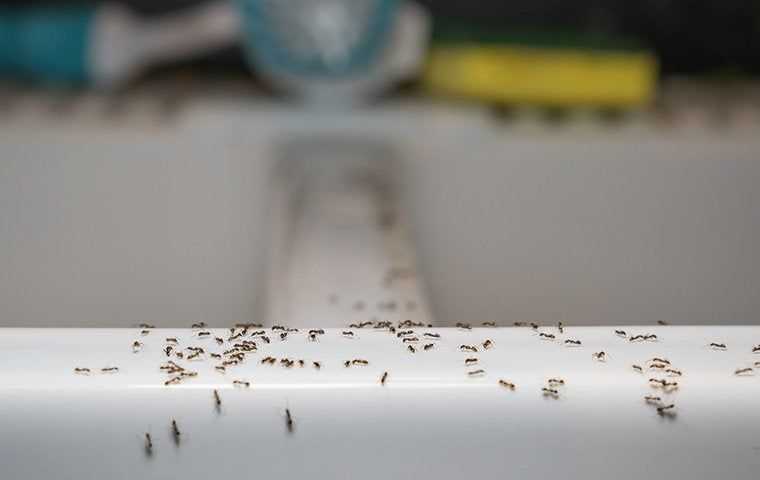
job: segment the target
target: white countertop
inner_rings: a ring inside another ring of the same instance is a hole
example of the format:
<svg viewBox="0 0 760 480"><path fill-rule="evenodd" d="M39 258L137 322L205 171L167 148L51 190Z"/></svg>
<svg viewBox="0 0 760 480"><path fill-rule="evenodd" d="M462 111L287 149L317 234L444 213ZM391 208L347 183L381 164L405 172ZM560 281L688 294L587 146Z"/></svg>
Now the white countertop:
<svg viewBox="0 0 760 480"><path fill-rule="evenodd" d="M760 343L760 327L643 327L566 327L563 336L552 326L540 330L557 335L557 341L542 340L529 328L414 329L421 342L437 344L428 351L408 352L396 336L381 330L354 329L356 339L342 337L340 329L329 329L313 343L301 332L292 332L285 341L267 329L271 344L257 340L258 351L224 375L213 370L216 360L174 361L199 373L176 386L163 386L167 376L157 368L165 361L165 337L178 337L181 347L201 346L209 353L232 348L228 342L219 347L213 339L201 340L188 329L157 329L142 337L137 329L0 329L0 461L4 479L67 478L207 478L221 475L264 478L406 478L455 479L514 475L522 479L568 478L667 479L757 478L760 467L760 375L736 376L734 370L760 360L751 348ZM663 377L655 372L635 373L631 364L645 365L651 357L664 357L683 373L677 390L667 395L648 385L648 377ZM676 405L676 417L661 417L642 398L653 393ZM543 397L540 390L551 376L566 380L557 400ZM264 356L306 360L305 368L261 365ZM657 334L658 342L630 342L612 333L619 328L631 334ZM182 433L180 445L174 444L169 425L174 417ZM296 430L289 435L285 423L285 408L292 412ZM144 454L144 433L152 433L153 456ZM365 358L370 365L343 367L344 360ZM610 358L604 363L592 360L592 353L604 350ZM420 337L423 332L440 333L440 341L429 342ZM479 345L476 355L459 351L461 344ZM215 411L212 389L218 390L222 400L221 411ZM515 392L497 385L499 378L514 382ZM581 339L581 347L565 347L564 339ZM250 389L232 386L234 379L252 382ZM726 343L726 351L709 349L709 342ZM97 369L117 365L119 373L103 374ZM479 357L479 365L464 367L466 357ZM481 377L469 377L466 372L481 368L487 373ZM93 369L90 375L75 375L76 366ZM213 335L229 336L228 329L211 329ZM137 339L145 344L136 354L131 345ZM382 372L389 372L385 387L378 384ZM481 348L486 338L494 342L492 349ZM311 362L320 361L323 367L316 371Z"/></svg>

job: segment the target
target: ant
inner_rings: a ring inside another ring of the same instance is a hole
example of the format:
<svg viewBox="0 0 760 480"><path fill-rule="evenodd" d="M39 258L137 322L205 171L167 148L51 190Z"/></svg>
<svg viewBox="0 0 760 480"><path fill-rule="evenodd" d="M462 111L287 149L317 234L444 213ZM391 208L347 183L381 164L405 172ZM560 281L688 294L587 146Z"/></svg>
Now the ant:
<svg viewBox="0 0 760 480"><path fill-rule="evenodd" d="M156 328L155 325L153 325L145 323L141 323L137 325L138 328L145 329L152 329Z"/></svg>
<svg viewBox="0 0 760 480"><path fill-rule="evenodd" d="M464 344L459 347L461 351L478 352L478 351L477 347L470 345L464 345Z"/></svg>
<svg viewBox="0 0 760 480"><path fill-rule="evenodd" d="M282 342L283 341L287 339L288 333L286 332L284 332L280 334L280 338Z"/></svg>
<svg viewBox="0 0 760 480"><path fill-rule="evenodd" d="M515 384L502 379L501 378L498 382L498 384L502 386L511 390L515 390L516 387Z"/></svg>
<svg viewBox="0 0 760 480"><path fill-rule="evenodd" d="M187 351L188 350L199 353L205 353L205 351L203 348L199 347L187 347Z"/></svg>
<svg viewBox="0 0 760 480"><path fill-rule="evenodd" d="M406 337L402 339L402 343L419 342L419 338L417 337Z"/></svg>
<svg viewBox="0 0 760 480"><path fill-rule="evenodd" d="M235 380L233 381L233 385L239 386L247 388L251 387L250 386L250 382L247 381Z"/></svg>
<svg viewBox="0 0 760 480"><path fill-rule="evenodd" d="M438 339L441 337L440 334L426 332L426 333L423 334L423 336L431 338L435 338ZM757 347L760 348L760 346Z"/></svg>
<svg viewBox="0 0 760 480"><path fill-rule="evenodd" d="M556 338L555 335L542 332L540 334L539 332L539 337L550 340L554 340Z"/></svg>
<svg viewBox="0 0 760 480"><path fill-rule="evenodd" d="M547 383L552 386L560 385L564 385L565 383L565 381L563 379L559 378L551 378L547 380Z"/></svg>
<svg viewBox="0 0 760 480"><path fill-rule="evenodd" d="M180 383L182 381L182 377L181 376L178 376L171 378L163 383L165 384L163 385L168 386L174 384Z"/></svg>
<svg viewBox="0 0 760 480"><path fill-rule="evenodd" d="M725 343L717 343L713 342L709 344L709 348L710 347L714 349L725 350L727 349L727 347Z"/></svg>
<svg viewBox="0 0 760 480"><path fill-rule="evenodd" d="M753 374L754 372L753 368L749 367L745 368L742 368L735 370L734 374L737 375L749 374Z"/></svg>
<svg viewBox="0 0 760 480"><path fill-rule="evenodd" d="M356 364L365 366L369 364L370 363L366 360L362 359L354 359L353 361L352 359L352 364L356 365L358 365Z"/></svg>
<svg viewBox="0 0 760 480"><path fill-rule="evenodd" d="M142 343L138 341L134 341L132 345L133 351L135 353L139 352L142 349L143 345Z"/></svg>
<svg viewBox="0 0 760 480"><path fill-rule="evenodd" d="M470 357L471 358L467 358L463 361L466 366L473 365L477 363L478 363L478 358Z"/></svg>
<svg viewBox="0 0 760 480"><path fill-rule="evenodd" d="M657 413L662 416L663 415L672 415L673 413L672 409L674 409L676 405L672 404L669 404L669 405L657 407Z"/></svg>
<svg viewBox="0 0 760 480"><path fill-rule="evenodd" d="M182 352L176 352L175 354L177 358L182 359L184 359L184 353Z"/></svg>
<svg viewBox="0 0 760 480"><path fill-rule="evenodd" d="M760 344L758 345L753 347L752 349L752 353L760 353Z"/></svg>
<svg viewBox="0 0 760 480"><path fill-rule="evenodd" d="M431 349L435 347L436 346L432 343L428 344L425 344L423 347L424 350L426 351Z"/></svg>
<svg viewBox="0 0 760 480"><path fill-rule="evenodd" d="M518 327L524 327L529 325L525 322L522 322L518 321L513 323L513 326Z"/></svg>
<svg viewBox="0 0 760 480"><path fill-rule="evenodd" d="M206 337L211 335L211 332L207 331L200 331L202 332L198 332L197 335L199 337Z"/></svg>
<svg viewBox="0 0 760 480"><path fill-rule="evenodd" d="M178 428L177 423L175 419L172 419L171 425L172 431L174 437L175 443L179 444L180 436L181 434Z"/></svg>
<svg viewBox="0 0 760 480"><path fill-rule="evenodd" d="M496 327L496 323L494 322L482 322L482 326L487 327Z"/></svg>
<svg viewBox="0 0 760 480"><path fill-rule="evenodd" d="M486 373L485 370L481 369L476 369L478 370L475 370L467 372L468 376L480 376L485 374Z"/></svg>
<svg viewBox="0 0 760 480"><path fill-rule="evenodd" d="M223 345L224 341L224 339L220 337L215 337L214 339L219 346Z"/></svg>
<svg viewBox="0 0 760 480"><path fill-rule="evenodd" d="M290 410L287 408L285 409L286 417L286 426L289 433L293 433L294 423L291 414Z"/></svg>
<svg viewBox="0 0 760 480"><path fill-rule="evenodd" d="M641 366L635 364L631 366L631 367L639 373L643 373L643 370Z"/></svg>
<svg viewBox="0 0 760 480"><path fill-rule="evenodd" d="M667 326L668 324L669 323L663 320L657 320L657 324L663 326Z"/></svg>
<svg viewBox="0 0 760 480"><path fill-rule="evenodd" d="M196 323L192 324L191 328L196 329L202 329L206 327L206 323L204 322L198 322L200 323Z"/></svg>
<svg viewBox="0 0 760 480"><path fill-rule="evenodd" d="M459 328L467 330L471 330L471 328L470 324L466 323L456 323L456 327Z"/></svg>
<svg viewBox="0 0 760 480"><path fill-rule="evenodd" d="M262 336L259 338L265 342L265 343L269 344L270 342L270 340L268 336Z"/></svg>
<svg viewBox="0 0 760 480"><path fill-rule="evenodd" d="M490 349L494 344L492 340L488 339L486 339L486 340L482 345L485 350Z"/></svg>
<svg viewBox="0 0 760 480"><path fill-rule="evenodd" d="M567 345L581 346L582 344L582 342L580 340L568 339L564 341L564 344Z"/></svg>
<svg viewBox="0 0 760 480"><path fill-rule="evenodd" d="M320 368L321 370L321 363L317 361L314 361L313 364L314 367L319 370Z"/></svg>
<svg viewBox="0 0 760 480"><path fill-rule="evenodd" d="M211 358L217 359L221 359L222 357L222 355L217 353L210 353Z"/></svg>
<svg viewBox="0 0 760 480"><path fill-rule="evenodd" d="M416 351L416 350L413 345L408 345L407 348L411 353L415 353Z"/></svg>
<svg viewBox="0 0 760 480"><path fill-rule="evenodd" d="M666 359L655 357L647 361L650 363L661 363L667 365L671 365L671 362Z"/></svg>
<svg viewBox="0 0 760 480"><path fill-rule="evenodd" d="M82 368L78 367L74 369L75 373L82 374L88 374L92 371L88 368Z"/></svg>
<svg viewBox="0 0 760 480"><path fill-rule="evenodd" d="M201 353L196 351L196 352L193 353L187 356L187 360L192 360L200 357Z"/></svg>
<svg viewBox="0 0 760 480"><path fill-rule="evenodd" d="M354 333L351 331L343 331L342 334L343 336L348 337L354 337Z"/></svg>
<svg viewBox="0 0 760 480"><path fill-rule="evenodd" d="M168 337L164 340L168 343L178 344L178 339L173 337Z"/></svg>
<svg viewBox="0 0 760 480"><path fill-rule="evenodd" d="M101 372L104 373L115 373L119 371L119 368L117 367L108 367L104 368L101 368Z"/></svg>
<svg viewBox="0 0 760 480"><path fill-rule="evenodd" d="M551 388L543 387L542 392L544 396L549 396L555 399L559 397L559 391L555 389Z"/></svg>
<svg viewBox="0 0 760 480"><path fill-rule="evenodd" d="M150 332L150 330L144 329L142 330L141 330L140 334L143 336L145 336L149 334Z"/></svg>
<svg viewBox="0 0 760 480"><path fill-rule="evenodd" d="M648 395L644 397L645 402L648 404L656 404L658 405L662 402L661 397L657 396L654 396Z"/></svg>
<svg viewBox="0 0 760 480"><path fill-rule="evenodd" d="M218 371L222 373L226 373L226 367L221 365L213 367Z"/></svg>
<svg viewBox="0 0 760 480"><path fill-rule="evenodd" d="M560 321L557 326L559 333L564 333L564 330L562 322Z"/></svg>
<svg viewBox="0 0 760 480"><path fill-rule="evenodd" d="M614 331L615 335L622 337L627 337L627 333L623 330L616 330Z"/></svg>
<svg viewBox="0 0 760 480"><path fill-rule="evenodd" d="M349 367L351 366L351 362L350 360L346 360L344 363L344 367L348 368Z"/></svg>
<svg viewBox="0 0 760 480"><path fill-rule="evenodd" d="M538 330L539 326L538 324L534 322L530 322L529 325L533 330Z"/></svg>
<svg viewBox="0 0 760 480"><path fill-rule="evenodd" d="M679 370L671 368L667 368L669 369L665 369L665 373L669 374L671 376L682 376L682 372Z"/></svg>
<svg viewBox="0 0 760 480"><path fill-rule="evenodd" d="M196 372L192 372L184 371L180 373L181 378L182 377L194 377L198 376L198 373Z"/></svg>
<svg viewBox="0 0 760 480"><path fill-rule="evenodd" d="M594 353L593 352L592 357L593 359L601 362L605 362L607 358L607 356L606 352L602 351Z"/></svg>
<svg viewBox="0 0 760 480"><path fill-rule="evenodd" d="M152 455L152 451L153 447L151 436L150 434L146 432L145 435L145 449L148 456Z"/></svg>
<svg viewBox="0 0 760 480"><path fill-rule="evenodd" d="M299 359L298 362L300 368L303 368L305 364L305 361L301 359Z"/></svg>
<svg viewBox="0 0 760 480"><path fill-rule="evenodd" d="M657 335L653 334L649 334L642 337L646 341L657 341L658 339Z"/></svg>
<svg viewBox="0 0 760 480"><path fill-rule="evenodd" d="M414 334L414 332L413 330L409 330L403 331L403 330L397 333L397 338L401 338L403 336Z"/></svg>
<svg viewBox="0 0 760 480"><path fill-rule="evenodd" d="M286 327L278 325L273 325L271 328L272 331L278 330L285 331L286 329Z"/></svg>
<svg viewBox="0 0 760 480"><path fill-rule="evenodd" d="M629 337L629 342L633 342L641 340L645 340L645 336L643 335L637 335Z"/></svg>
<svg viewBox="0 0 760 480"><path fill-rule="evenodd" d="M380 379L380 383L383 387L385 384L388 376L388 372L387 371L383 373Z"/></svg>

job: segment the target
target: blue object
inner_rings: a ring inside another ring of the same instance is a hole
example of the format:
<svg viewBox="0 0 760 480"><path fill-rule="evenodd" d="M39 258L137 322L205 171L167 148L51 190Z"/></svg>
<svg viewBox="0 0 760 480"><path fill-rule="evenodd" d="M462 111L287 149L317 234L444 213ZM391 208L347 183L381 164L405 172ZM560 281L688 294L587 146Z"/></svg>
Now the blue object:
<svg viewBox="0 0 760 480"><path fill-rule="evenodd" d="M87 81L89 76L88 60L91 26L95 11L94 7L60 7L4 8L0 7L0 75L35 80L45 83L70 84L81 84Z"/></svg>
<svg viewBox="0 0 760 480"><path fill-rule="evenodd" d="M381 53L395 21L398 0L365 0L362 6L367 9L363 14L350 18L338 15L333 19L326 19L334 23L326 28L319 27L317 18L304 18L305 6L320 7L319 0L308 2L284 0L237 0L243 14L243 26L246 50L249 60L256 68L298 76L336 78L364 72L372 65ZM338 56L329 56L318 42L309 42L324 32L327 36L342 33L328 30L334 25L352 31L344 38L331 39L347 50ZM337 14L355 11L359 0L344 0L345 9ZM331 1L327 8L335 8L337 2Z"/></svg>

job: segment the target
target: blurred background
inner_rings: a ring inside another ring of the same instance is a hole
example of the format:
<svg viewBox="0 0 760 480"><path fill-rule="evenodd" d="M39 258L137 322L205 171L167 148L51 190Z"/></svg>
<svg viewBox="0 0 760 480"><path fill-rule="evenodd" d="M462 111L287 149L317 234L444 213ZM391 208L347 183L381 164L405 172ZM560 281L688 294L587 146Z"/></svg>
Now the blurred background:
<svg viewBox="0 0 760 480"><path fill-rule="evenodd" d="M419 304L422 312L393 315L428 315L438 324L529 321L576 324L760 324L760 78L760 2L750 1L487 0L483 1L301 0L45 2L0 0L0 326L128 326L141 322L178 327L201 321L218 326L264 318L321 324L384 317L389 299ZM379 280L393 269L416 272L398 295ZM389 210L398 221L390 230L371 222Z"/></svg>

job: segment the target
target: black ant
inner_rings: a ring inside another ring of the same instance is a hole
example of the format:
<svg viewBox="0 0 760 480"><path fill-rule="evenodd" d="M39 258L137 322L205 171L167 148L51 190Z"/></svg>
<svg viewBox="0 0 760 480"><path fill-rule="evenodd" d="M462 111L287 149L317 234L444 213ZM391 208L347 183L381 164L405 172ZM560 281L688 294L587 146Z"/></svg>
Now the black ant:
<svg viewBox="0 0 760 480"><path fill-rule="evenodd" d="M146 432L145 435L145 446L146 454L150 456L152 453L153 446L151 436L150 434Z"/></svg>
<svg viewBox="0 0 760 480"><path fill-rule="evenodd" d="M514 383L509 382L502 379L501 378L498 382L498 384L502 386L511 390L515 390L516 387Z"/></svg>
<svg viewBox="0 0 760 480"><path fill-rule="evenodd" d="M561 321L559 322L558 323L558 327L557 325L558 330L560 333L564 333L563 325Z"/></svg>
<svg viewBox="0 0 760 480"><path fill-rule="evenodd" d="M285 411L286 415L286 426L289 433L293 433L294 425L290 410L287 407Z"/></svg>
<svg viewBox="0 0 760 480"><path fill-rule="evenodd" d="M717 343L713 342L709 344L709 348L710 347L714 349L726 350L728 348L727 347L725 343Z"/></svg>
<svg viewBox="0 0 760 480"><path fill-rule="evenodd" d="M180 383L182 381L182 377L181 376L178 376L171 378L163 383L165 384L163 385L168 386L174 384Z"/></svg>
<svg viewBox="0 0 760 480"><path fill-rule="evenodd" d="M168 343L178 344L178 339L173 337L168 337L164 340Z"/></svg>
<svg viewBox="0 0 760 480"><path fill-rule="evenodd" d="M456 323L456 327L459 328L467 330L471 330L471 328L470 324L466 323Z"/></svg>
<svg viewBox="0 0 760 480"><path fill-rule="evenodd" d="M438 339L440 338L440 334L426 332L426 333L423 334L423 336L431 338L435 338ZM757 347L760 348L760 346Z"/></svg>
<svg viewBox="0 0 760 480"><path fill-rule="evenodd" d="M286 332L284 332L280 334L280 338L282 342L283 341L286 340L288 333Z"/></svg>
<svg viewBox="0 0 760 480"><path fill-rule="evenodd" d="M415 342L419 342L419 338L417 337L406 337L402 339L402 343L408 343Z"/></svg>
<svg viewBox="0 0 760 480"><path fill-rule="evenodd" d="M494 344L492 340L488 339L486 339L483 343L482 345L485 350L490 349Z"/></svg>
<svg viewBox="0 0 760 480"><path fill-rule="evenodd" d="M662 416L663 415L671 415L673 414L673 410L676 406L673 404L668 404L670 405L656 407L657 413Z"/></svg>
<svg viewBox="0 0 760 480"><path fill-rule="evenodd" d="M192 324L191 328L196 329L202 329L206 327L206 323L204 322L198 322L200 323L196 323Z"/></svg>
<svg viewBox="0 0 760 480"><path fill-rule="evenodd" d="M556 389L551 388L543 387L542 392L544 396L549 396L555 399L559 397L559 391Z"/></svg>
<svg viewBox="0 0 760 480"><path fill-rule="evenodd" d="M602 351L600 351L592 354L592 358L596 360L601 362L605 362L607 358L607 356L606 352Z"/></svg>
<svg viewBox="0 0 760 480"><path fill-rule="evenodd" d="M104 368L101 368L101 372L106 373L114 373L119 371L119 368L117 367L108 367Z"/></svg>
<svg viewBox="0 0 760 480"><path fill-rule="evenodd" d="M467 372L468 376L480 376L485 374L486 373L485 370L481 369L476 369L478 370L475 370Z"/></svg>
<svg viewBox="0 0 760 480"><path fill-rule="evenodd" d="M219 346L223 345L224 341L224 339L220 337L215 337L214 339Z"/></svg>
<svg viewBox="0 0 760 480"><path fill-rule="evenodd" d="M313 364L314 367L319 370L320 368L321 370L321 363L317 361L314 361Z"/></svg>
<svg viewBox="0 0 760 480"><path fill-rule="evenodd" d="M343 331L342 334L343 336L348 337L354 337L354 333L350 331Z"/></svg>
<svg viewBox="0 0 760 480"><path fill-rule="evenodd" d="M671 376L682 376L682 372L679 370L671 368L667 368L669 369L665 369L665 373L669 374Z"/></svg>
<svg viewBox="0 0 760 480"><path fill-rule="evenodd" d="M200 331L202 332L198 332L197 335L199 337L206 337L211 335L211 332L207 331Z"/></svg>
<svg viewBox="0 0 760 480"><path fill-rule="evenodd" d="M222 373L226 373L226 367L221 365L213 367L218 371Z"/></svg>
<svg viewBox="0 0 760 480"><path fill-rule="evenodd" d="M155 325L153 325L145 323L141 323L137 325L138 328L145 329L152 329L156 328Z"/></svg>
<svg viewBox="0 0 760 480"><path fill-rule="evenodd" d="M661 402L661 398L662 397L649 395L644 397L645 402L649 404L655 404L659 405Z"/></svg>
<svg viewBox="0 0 760 480"><path fill-rule="evenodd" d="M305 361L301 359L298 360L299 367L303 368L305 364Z"/></svg>
<svg viewBox="0 0 760 480"><path fill-rule="evenodd" d="M248 388L250 387L250 382L247 381L235 380L231 383L234 385L243 387Z"/></svg>
<svg viewBox="0 0 760 480"><path fill-rule="evenodd" d="M629 337L629 342L633 342L641 340L645 340L645 336L643 335L637 335Z"/></svg>
<svg viewBox="0 0 760 480"><path fill-rule="evenodd" d="M496 323L494 322L482 322L482 326L487 327L496 327Z"/></svg>
<svg viewBox="0 0 760 480"><path fill-rule="evenodd" d="M648 361L648 362L653 363L659 363L667 365L671 365L671 362L666 359L655 357L649 360Z"/></svg>
<svg viewBox="0 0 760 480"><path fill-rule="evenodd" d="M657 320L657 324L662 326L666 326L669 324L666 321L662 320Z"/></svg>
<svg viewBox="0 0 760 480"><path fill-rule="evenodd" d="M553 386L558 385L564 385L565 383L565 381L563 379L559 378L551 378L547 380L547 382L548 384Z"/></svg>
<svg viewBox="0 0 760 480"><path fill-rule="evenodd" d="M473 357L469 358L466 358L463 363L467 366L476 364L477 362L478 364L478 359Z"/></svg>
<svg viewBox="0 0 760 480"><path fill-rule="evenodd" d="M734 371L735 375L751 374L755 372L754 371L753 368L748 367L746 368L741 368Z"/></svg>
<svg viewBox="0 0 760 480"><path fill-rule="evenodd" d="M627 337L627 333L623 330L616 330L614 331L615 335L623 337Z"/></svg>
<svg viewBox="0 0 760 480"><path fill-rule="evenodd" d="M380 379L380 384L384 386L386 382L388 376L388 372L387 371L383 373Z"/></svg>
<svg viewBox="0 0 760 480"><path fill-rule="evenodd" d="M354 359L353 361L352 359L352 364L357 365L361 365L365 366L369 364L370 363L366 360L362 359Z"/></svg>
<svg viewBox="0 0 760 480"><path fill-rule="evenodd" d="M408 345L407 348L411 353L415 353L416 351L416 350L413 345Z"/></svg>
<svg viewBox="0 0 760 480"><path fill-rule="evenodd" d="M142 343L138 341L134 341L132 345L133 351L133 352L137 353L138 352L142 349L143 345Z"/></svg>
<svg viewBox="0 0 760 480"><path fill-rule="evenodd" d="M632 367L633 369L640 373L643 373L643 370L641 366L633 364Z"/></svg>
<svg viewBox="0 0 760 480"><path fill-rule="evenodd" d="M582 342L580 340L568 339L564 341L565 346L566 345L571 345L578 346L582 345Z"/></svg>
<svg viewBox="0 0 760 480"><path fill-rule="evenodd" d="M177 423L175 419L172 419L171 425L172 429L172 432L174 437L175 443L179 444L180 436L181 434L178 428Z"/></svg>
<svg viewBox="0 0 760 480"><path fill-rule="evenodd" d="M649 334L642 337L646 341L657 341L658 339L657 335L653 334Z"/></svg>
<svg viewBox="0 0 760 480"><path fill-rule="evenodd" d="M75 373L82 374L88 374L92 371L88 368L84 368L78 367L74 369Z"/></svg>
<svg viewBox="0 0 760 480"><path fill-rule="evenodd" d="M752 347L752 353L760 353L760 345L759 345Z"/></svg>
<svg viewBox="0 0 760 480"><path fill-rule="evenodd" d="M210 353L211 358L217 359L221 359L222 357L222 355L217 353Z"/></svg>
<svg viewBox="0 0 760 480"><path fill-rule="evenodd" d="M542 332L540 334L539 332L539 337L550 340L554 340L556 338L555 335Z"/></svg>
<svg viewBox="0 0 760 480"><path fill-rule="evenodd" d="M426 351L431 349L435 347L436 346L432 343L428 344L425 344L423 347L424 350Z"/></svg>
<svg viewBox="0 0 760 480"><path fill-rule="evenodd" d="M478 352L478 351L477 347L470 345L464 345L464 344L459 347L461 351Z"/></svg>

